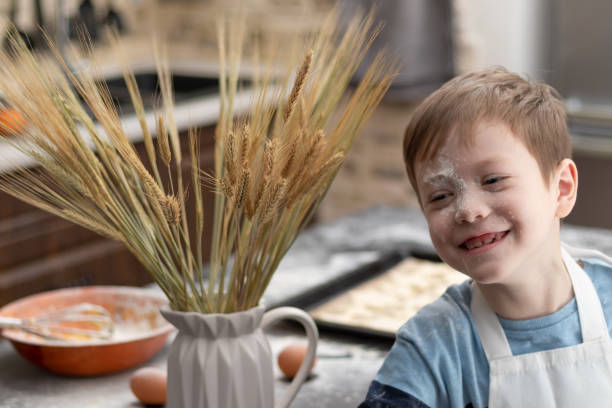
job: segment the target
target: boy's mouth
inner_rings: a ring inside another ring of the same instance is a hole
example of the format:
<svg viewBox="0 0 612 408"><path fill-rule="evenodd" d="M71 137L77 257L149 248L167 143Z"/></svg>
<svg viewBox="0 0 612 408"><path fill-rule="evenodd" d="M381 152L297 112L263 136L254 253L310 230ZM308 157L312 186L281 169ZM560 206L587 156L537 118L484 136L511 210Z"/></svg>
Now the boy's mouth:
<svg viewBox="0 0 612 408"><path fill-rule="evenodd" d="M503 239L507 235L509 231L507 229L506 231L487 233L470 238L465 241L458 246L469 251L488 246L493 244Z"/></svg>

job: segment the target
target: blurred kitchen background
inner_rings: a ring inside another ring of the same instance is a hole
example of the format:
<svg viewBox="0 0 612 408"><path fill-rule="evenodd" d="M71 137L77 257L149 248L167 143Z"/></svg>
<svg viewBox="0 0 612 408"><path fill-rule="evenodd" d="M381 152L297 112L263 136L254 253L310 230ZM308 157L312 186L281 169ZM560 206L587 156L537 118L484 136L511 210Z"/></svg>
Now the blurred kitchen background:
<svg viewBox="0 0 612 408"><path fill-rule="evenodd" d="M216 58L215 14L225 8L246 10L249 25L246 47L256 38L260 40L306 35L317 29L327 11L337 3L347 16L360 7L367 8L377 2L377 17L385 22L385 28L374 46L375 50L385 47L403 60L404 64L389 93L356 143L317 214L315 223L325 223L375 206L418 207L405 175L401 154L403 131L415 106L429 93L454 75L487 66L499 65L554 85L567 101L575 157L580 173L580 193L577 205L567 223L602 228L612 228L612 149L612 50L609 44L612 37L612 2L603 0L405 0L260 0L0 0L0 38L4 38L11 22L33 47L44 52L43 40L37 27L42 26L61 44L75 40L75 25L84 25L90 32L100 61L112 68L103 34L111 27L117 27L136 66L152 67L151 34L154 30L169 40L172 66L178 73L175 79L189 99L198 95L196 76ZM88 284L142 284L150 281L146 273L125 273L126 268L137 269L137 263L119 246L2 195L0 199L0 306L25 294L61 287ZM210 147L213 121L200 124Z"/></svg>

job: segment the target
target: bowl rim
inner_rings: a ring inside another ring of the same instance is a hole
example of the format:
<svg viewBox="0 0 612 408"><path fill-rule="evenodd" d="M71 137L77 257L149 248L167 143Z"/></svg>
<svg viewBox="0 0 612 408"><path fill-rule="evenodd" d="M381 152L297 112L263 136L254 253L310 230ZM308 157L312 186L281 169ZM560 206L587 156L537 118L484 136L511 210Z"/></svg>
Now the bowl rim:
<svg viewBox="0 0 612 408"><path fill-rule="evenodd" d="M48 340L33 338L24 338L18 334L23 333L18 329L8 329L0 330L1 336L14 343L35 346L73 348L84 348L94 346L108 346L150 339L163 335L167 335L175 329L165 318L163 324L155 329L140 335L120 339L76 341ZM130 286L108 285L89 285L56 289L37 293L17 299L5 305L0 308L0 315L6 314L6 309L14 308L31 301L39 297L43 297L53 293L61 293L68 294L85 290L95 291L101 293L109 293L136 296L138 297L161 301L160 309L169 303L163 291L153 288L138 287Z"/></svg>

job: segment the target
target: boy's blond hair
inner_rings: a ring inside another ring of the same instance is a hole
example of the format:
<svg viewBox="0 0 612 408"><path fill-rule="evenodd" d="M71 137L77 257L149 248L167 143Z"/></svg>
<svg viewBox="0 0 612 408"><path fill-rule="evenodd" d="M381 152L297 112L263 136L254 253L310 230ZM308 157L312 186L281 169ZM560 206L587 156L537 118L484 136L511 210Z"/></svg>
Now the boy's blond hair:
<svg viewBox="0 0 612 408"><path fill-rule="evenodd" d="M403 148L404 160L409 179L418 196L415 169L417 164L432 159L443 145L450 132L457 132L467 144L472 140L474 127L482 121L499 121L505 124L523 143L539 164L544 181L548 184L555 168L562 159L571 157L571 144L568 132L565 106L556 90L545 84L527 80L500 67L495 67L462 75L450 80L428 97L415 111L405 133Z"/></svg>

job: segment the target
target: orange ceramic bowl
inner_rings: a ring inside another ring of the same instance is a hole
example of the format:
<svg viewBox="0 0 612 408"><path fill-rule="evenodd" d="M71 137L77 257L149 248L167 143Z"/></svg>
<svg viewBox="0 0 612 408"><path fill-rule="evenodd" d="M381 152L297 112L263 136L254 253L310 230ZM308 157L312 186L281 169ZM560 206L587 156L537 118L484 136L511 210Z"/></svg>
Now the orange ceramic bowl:
<svg viewBox="0 0 612 408"><path fill-rule="evenodd" d="M56 290L33 295L15 301L0 309L2 315L21 318L33 317L84 302L100 305L109 311L115 324L115 332L112 339L69 342L46 340L19 330L3 330L3 336L10 340L16 350L29 361L55 373L76 376L89 376L105 374L121 371L145 362L158 352L165 344L173 328L159 313L159 309L168 303L163 293L141 288L116 286L89 286Z"/></svg>

